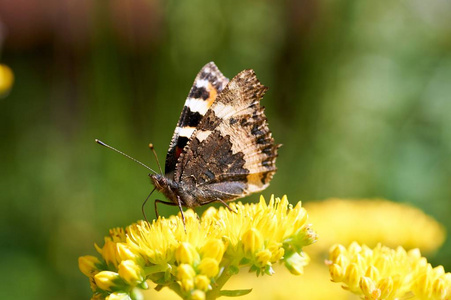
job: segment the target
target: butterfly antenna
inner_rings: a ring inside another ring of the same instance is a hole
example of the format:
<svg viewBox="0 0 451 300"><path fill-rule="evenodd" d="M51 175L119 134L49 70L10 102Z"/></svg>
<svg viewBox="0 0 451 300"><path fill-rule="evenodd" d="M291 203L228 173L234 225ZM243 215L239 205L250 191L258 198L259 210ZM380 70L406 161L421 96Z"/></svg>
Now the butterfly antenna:
<svg viewBox="0 0 451 300"><path fill-rule="evenodd" d="M161 174L162 176L163 174L163 172L157 156L156 152L152 143L151 144L150 142L149 147L153 153L154 156L156 161Z"/></svg>
<svg viewBox="0 0 451 300"><path fill-rule="evenodd" d="M95 139L95 142L118 153L128 158L146 168L152 172L156 174L158 173L143 163L132 157L122 152L107 144L97 139Z"/></svg>

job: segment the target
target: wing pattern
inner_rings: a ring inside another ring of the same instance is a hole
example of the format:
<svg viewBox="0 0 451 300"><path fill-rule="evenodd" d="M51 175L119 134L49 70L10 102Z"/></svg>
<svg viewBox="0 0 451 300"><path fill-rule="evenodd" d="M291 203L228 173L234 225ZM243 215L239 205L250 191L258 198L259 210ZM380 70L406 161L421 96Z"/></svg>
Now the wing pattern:
<svg viewBox="0 0 451 300"><path fill-rule="evenodd" d="M260 106L260 101L267 89L258 81L253 70L244 70L232 79L217 97L200 121L180 155L175 169L174 180L190 185L195 185L200 191L204 191L208 195L215 194L217 199L207 198L203 204L214 201L228 201L266 188L276 170L275 163L279 146L274 143L264 112L264 108Z"/></svg>
<svg viewBox="0 0 451 300"><path fill-rule="evenodd" d="M219 70L212 61L203 67L197 75L185 103L175 130L167 153L165 165L165 177L172 179L177 160L190 138L192 134L205 114L225 87L229 81Z"/></svg>

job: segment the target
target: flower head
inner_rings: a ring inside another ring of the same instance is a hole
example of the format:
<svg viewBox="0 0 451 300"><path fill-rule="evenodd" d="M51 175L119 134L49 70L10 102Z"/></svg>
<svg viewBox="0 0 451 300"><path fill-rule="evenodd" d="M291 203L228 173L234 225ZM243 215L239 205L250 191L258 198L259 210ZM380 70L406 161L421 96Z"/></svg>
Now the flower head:
<svg viewBox="0 0 451 300"><path fill-rule="evenodd" d="M451 273L445 273L442 265L433 269L417 248L406 252L402 247L392 249L379 245L372 249L364 245L362 246L353 242L347 249L339 244L331 248L328 264L332 281L342 283L344 288L366 299L402 299L406 298L413 299L451 299Z"/></svg>
<svg viewBox="0 0 451 300"><path fill-rule="evenodd" d="M306 203L305 207L309 212L309 216L321 238L321 242L316 244L311 250L325 253L330 246L339 243L347 246L354 241L373 247L380 243L390 247L402 246L406 249L418 248L423 252L427 253L432 252L441 246L445 239L445 231L443 226L420 210L412 206L380 199L338 199L334 198L323 201Z"/></svg>
<svg viewBox="0 0 451 300"><path fill-rule="evenodd" d="M8 66L1 64L0 65L0 97L7 95L11 89L12 86L14 81L14 75L12 71Z"/></svg>
<svg viewBox="0 0 451 300"><path fill-rule="evenodd" d="M138 288L147 288L146 279L154 281L157 285L157 289L167 286L186 299L197 299L214 298L220 296L220 290L230 276L237 273L240 268L247 267L258 274L273 274L273 265L277 262L283 262L290 272L297 275L302 274L303 268L308 262L308 258L301 250L316 241L316 235L308 224L306 211L299 203L294 207L289 204L286 196L281 199L272 197L267 205L262 196L258 204L231 203L232 212L224 208L209 208L200 219L192 210L185 211L185 228L181 216L172 216L168 219L160 218L152 223L140 222L131 225L125 229L112 229L102 248L96 246L98 251L103 256L101 260L88 256L80 258L80 269L92 280L94 296L129 295Z"/></svg>

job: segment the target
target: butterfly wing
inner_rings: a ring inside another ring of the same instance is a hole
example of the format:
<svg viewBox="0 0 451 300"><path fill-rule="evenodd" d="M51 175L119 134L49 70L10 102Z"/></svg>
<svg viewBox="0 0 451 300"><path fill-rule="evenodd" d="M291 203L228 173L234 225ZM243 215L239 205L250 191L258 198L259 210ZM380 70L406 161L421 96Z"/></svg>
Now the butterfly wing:
<svg viewBox="0 0 451 300"><path fill-rule="evenodd" d="M197 75L193 85L186 100L178 122L173 135L166 158L165 167L165 176L172 179L175 169L177 161L183 149L188 142L192 134L202 118L215 101L218 94L222 91L229 81L219 70L212 61L203 67Z"/></svg>
<svg viewBox="0 0 451 300"><path fill-rule="evenodd" d="M264 108L260 106L260 101L267 89L258 81L253 70L244 70L231 80L205 114L184 149L179 158L173 180L189 185L196 186L198 201L202 204L218 200L225 201L231 200L266 188L276 170L275 163L278 145L274 143L264 112Z"/></svg>

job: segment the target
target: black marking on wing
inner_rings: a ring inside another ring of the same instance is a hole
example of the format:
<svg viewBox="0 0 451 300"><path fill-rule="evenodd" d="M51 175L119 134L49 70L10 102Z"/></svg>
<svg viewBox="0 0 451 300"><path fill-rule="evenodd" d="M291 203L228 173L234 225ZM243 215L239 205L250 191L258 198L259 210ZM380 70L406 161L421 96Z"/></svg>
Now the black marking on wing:
<svg viewBox="0 0 451 300"><path fill-rule="evenodd" d="M181 136L180 136L177 142L177 145L176 145L179 149L183 149L186 145L187 144L189 139L187 137Z"/></svg>
<svg viewBox="0 0 451 300"><path fill-rule="evenodd" d="M203 116L198 112L192 112L189 107L185 106L184 107L182 111L182 115L178 126L183 127L187 126L196 128Z"/></svg>
<svg viewBox="0 0 451 300"><path fill-rule="evenodd" d="M188 97L193 98L201 99L205 100L209 98L210 94L206 89L205 87L201 87L193 86L193 87Z"/></svg>

